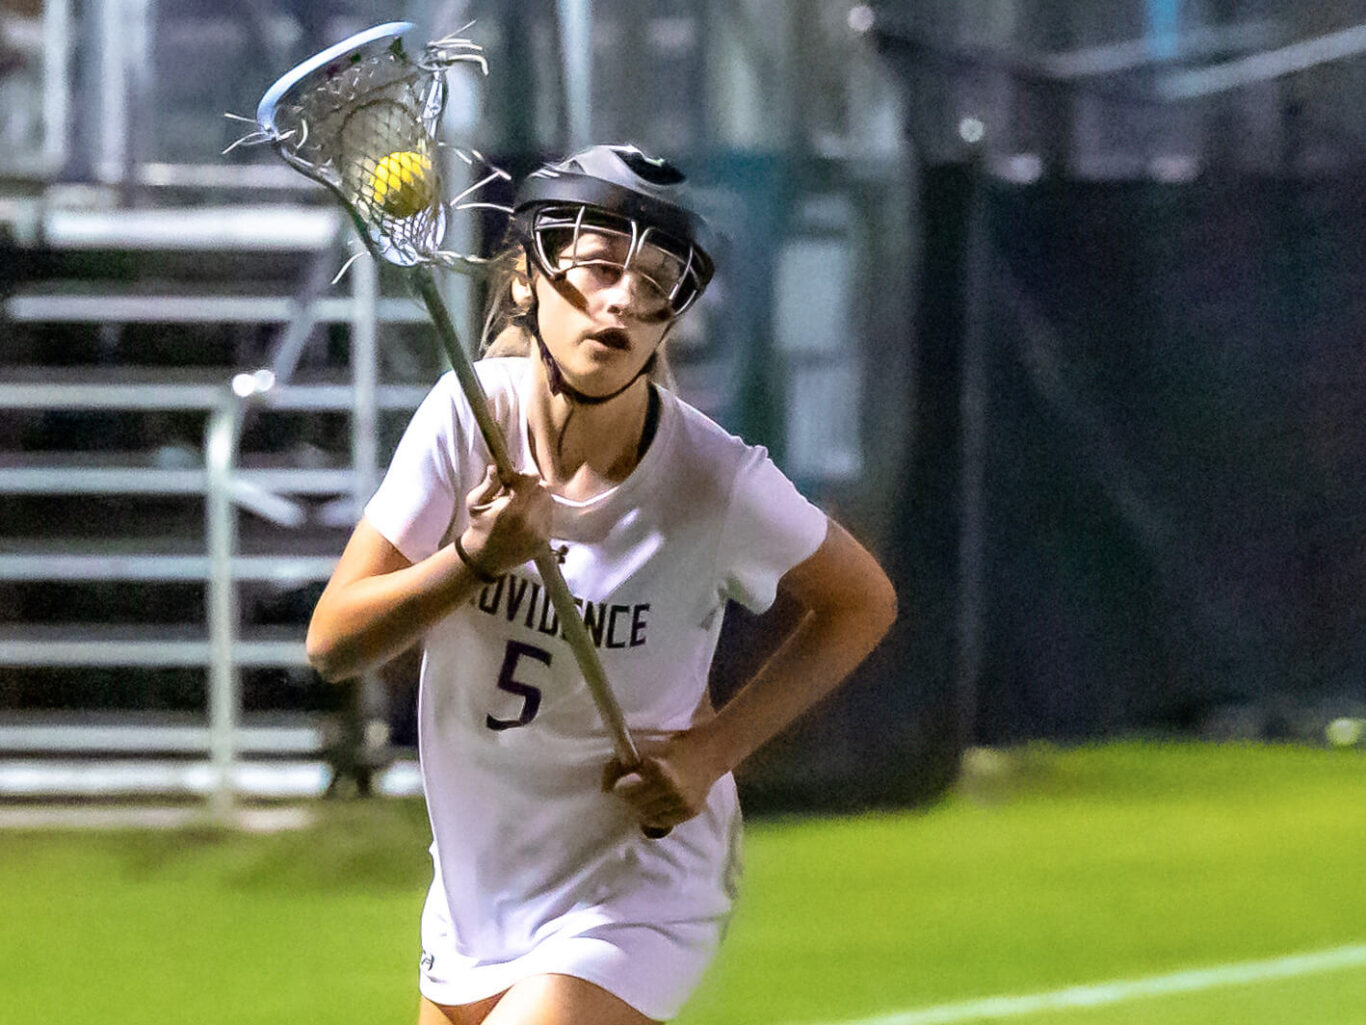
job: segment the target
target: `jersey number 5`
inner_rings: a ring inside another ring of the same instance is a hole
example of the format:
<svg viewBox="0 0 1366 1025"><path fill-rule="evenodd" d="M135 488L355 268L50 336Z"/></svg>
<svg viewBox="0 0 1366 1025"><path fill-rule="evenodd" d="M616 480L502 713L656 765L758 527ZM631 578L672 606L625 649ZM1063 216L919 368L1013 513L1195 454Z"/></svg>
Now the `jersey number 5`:
<svg viewBox="0 0 1366 1025"><path fill-rule="evenodd" d="M531 722L538 712L542 697L541 689L518 681L513 677L523 656L537 660L547 666L551 664L551 654L537 647L514 641L508 641L504 659L497 683L498 689L521 697L524 703L517 719L499 719L489 714L486 719L488 729L499 731L524 726Z"/></svg>

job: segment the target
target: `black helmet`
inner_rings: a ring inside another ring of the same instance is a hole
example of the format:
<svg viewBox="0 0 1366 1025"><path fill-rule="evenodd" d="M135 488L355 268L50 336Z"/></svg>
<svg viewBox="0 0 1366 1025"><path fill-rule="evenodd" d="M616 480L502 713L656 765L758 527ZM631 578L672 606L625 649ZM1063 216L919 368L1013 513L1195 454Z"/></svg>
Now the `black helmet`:
<svg viewBox="0 0 1366 1025"><path fill-rule="evenodd" d="M668 316L679 316L704 291L715 267L703 241L710 233L704 220L687 205L683 173L663 158L651 158L633 145L596 145L557 163L546 165L529 175L518 190L514 207L514 222L530 258L547 277L560 278L575 264L579 232L583 227L620 236L630 240L620 267L628 269L647 246L658 254L647 277L667 300ZM572 254L568 264L560 254L567 250Z"/></svg>

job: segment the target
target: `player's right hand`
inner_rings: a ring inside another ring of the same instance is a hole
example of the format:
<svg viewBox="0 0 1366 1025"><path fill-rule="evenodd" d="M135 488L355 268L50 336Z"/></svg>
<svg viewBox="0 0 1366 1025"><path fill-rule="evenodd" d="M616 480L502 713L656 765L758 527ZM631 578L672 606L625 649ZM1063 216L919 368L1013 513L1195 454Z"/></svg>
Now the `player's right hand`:
<svg viewBox="0 0 1366 1025"><path fill-rule="evenodd" d="M508 484L500 480L495 467L489 466L483 481L466 496L466 503L469 514L469 525L461 538L463 548L484 570L492 574L500 574L531 559L549 541L554 500L539 476L533 475L518 475Z"/></svg>

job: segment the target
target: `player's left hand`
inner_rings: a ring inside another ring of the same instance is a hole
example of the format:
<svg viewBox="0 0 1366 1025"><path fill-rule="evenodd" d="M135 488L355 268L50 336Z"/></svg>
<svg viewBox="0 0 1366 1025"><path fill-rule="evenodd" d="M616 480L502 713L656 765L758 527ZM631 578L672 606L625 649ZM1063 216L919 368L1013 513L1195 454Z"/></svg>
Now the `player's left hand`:
<svg viewBox="0 0 1366 1025"><path fill-rule="evenodd" d="M640 765L629 768L614 760L606 766L603 779L604 790L617 795L632 808L642 826L658 829L669 829L694 817L702 811L711 786L722 773L712 766L701 745L685 731L660 740L641 740L637 745L641 758Z"/></svg>

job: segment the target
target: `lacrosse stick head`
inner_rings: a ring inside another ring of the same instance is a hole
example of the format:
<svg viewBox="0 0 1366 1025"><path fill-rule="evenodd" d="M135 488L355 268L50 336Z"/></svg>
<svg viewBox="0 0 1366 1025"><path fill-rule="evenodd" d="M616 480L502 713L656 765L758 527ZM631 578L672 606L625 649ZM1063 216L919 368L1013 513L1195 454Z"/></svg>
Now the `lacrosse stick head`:
<svg viewBox="0 0 1366 1025"><path fill-rule="evenodd" d="M348 38L301 63L276 81L259 102L256 120L261 133L293 168L328 187L338 196L354 220L369 249L379 258L403 266L439 261L448 215L442 184L437 135L447 96L446 70L461 62L487 70L478 46L464 39L448 39L429 44L414 58L404 49L402 36L414 26L408 22L382 24Z"/></svg>

